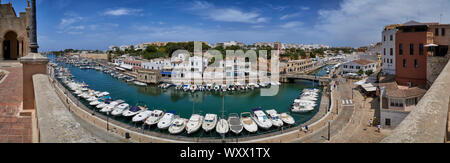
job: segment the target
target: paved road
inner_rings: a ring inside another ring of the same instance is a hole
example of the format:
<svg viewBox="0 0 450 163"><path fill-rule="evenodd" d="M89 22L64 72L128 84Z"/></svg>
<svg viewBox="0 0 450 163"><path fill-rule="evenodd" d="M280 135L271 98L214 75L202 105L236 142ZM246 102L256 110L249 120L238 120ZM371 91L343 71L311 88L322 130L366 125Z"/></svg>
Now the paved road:
<svg viewBox="0 0 450 163"><path fill-rule="evenodd" d="M350 120L354 110L353 107L347 107L342 109L339 114L336 120L332 121L330 127L330 133L331 137L338 134L348 123ZM320 143L327 142L328 140L328 126L325 126L318 131L314 133L313 134L299 140L292 142L295 143Z"/></svg>

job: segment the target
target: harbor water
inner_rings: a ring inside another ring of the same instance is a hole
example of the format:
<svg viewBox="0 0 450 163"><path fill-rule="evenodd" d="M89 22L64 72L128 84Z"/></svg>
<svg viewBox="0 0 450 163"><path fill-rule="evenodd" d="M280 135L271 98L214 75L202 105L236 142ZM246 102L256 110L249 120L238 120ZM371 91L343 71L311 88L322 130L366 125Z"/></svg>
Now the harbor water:
<svg viewBox="0 0 450 163"><path fill-rule="evenodd" d="M289 112L294 100L302 93L301 91L306 88L319 88L317 82L302 80L298 80L293 83L283 83L279 88L278 95L266 97L260 95L260 89L251 90L236 92L196 92L194 93L177 90L173 87L166 89L159 88L155 85L145 86L138 86L131 82L127 83L126 81L115 78L101 71L97 71L93 69L81 69L69 64L64 64L64 67L69 69L75 81L84 82L89 85L89 88L98 91L107 91L114 100L120 99L131 105L145 105L151 110L157 109L165 111L174 110L176 114L183 118L189 119L194 112L203 115L210 113L216 114L221 117L227 118L229 113L236 113L251 112L251 108L261 108L264 110L275 109L278 113ZM319 110L320 105L317 105L314 111L302 114L291 114L296 121L296 126L300 125L311 119ZM121 117L113 117L114 119L130 125L168 134L168 130L158 130L154 125L151 129L141 124L134 124L128 119ZM184 133L180 136L195 137L212 137L219 138L222 136L215 132L205 133L201 131L188 135ZM269 130L262 130L255 134L251 134L244 131L239 135L235 135L230 132L226 137L240 137L257 135L273 131L281 130L273 127ZM90 108L95 110L94 107L89 106L87 101L80 98L80 101ZM319 98L317 103L319 104L321 99ZM221 108L224 101L224 109ZM50 54L49 58L54 59Z"/></svg>

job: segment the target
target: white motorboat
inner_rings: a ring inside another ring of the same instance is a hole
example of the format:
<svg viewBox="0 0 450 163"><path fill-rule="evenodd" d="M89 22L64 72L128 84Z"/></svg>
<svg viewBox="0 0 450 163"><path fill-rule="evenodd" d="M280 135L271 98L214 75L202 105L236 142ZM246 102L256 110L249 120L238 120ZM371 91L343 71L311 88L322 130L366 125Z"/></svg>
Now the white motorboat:
<svg viewBox="0 0 450 163"><path fill-rule="evenodd" d="M103 100L98 99L100 100L93 101L89 103L89 105L94 106L98 105L103 102L101 101Z"/></svg>
<svg viewBox="0 0 450 163"><path fill-rule="evenodd" d="M287 113L281 113L280 116L281 120L285 123L291 125L295 124L295 121L293 117Z"/></svg>
<svg viewBox="0 0 450 163"><path fill-rule="evenodd" d="M229 126L228 122L224 119L220 119L217 124L216 127L216 132L220 134L225 134L229 132Z"/></svg>
<svg viewBox="0 0 450 163"><path fill-rule="evenodd" d="M189 121L186 126L186 129L189 135L190 134L198 131L202 125L203 119L204 117L198 114L194 114L190 117Z"/></svg>
<svg viewBox="0 0 450 163"><path fill-rule="evenodd" d="M307 100L297 99L295 100L294 101L294 105L297 104L304 106L310 106L314 107L317 106L316 102L315 101Z"/></svg>
<svg viewBox="0 0 450 163"><path fill-rule="evenodd" d="M147 111L144 111L138 114L132 118L132 122L140 122L145 120L150 116L153 111L149 110L145 110Z"/></svg>
<svg viewBox="0 0 450 163"><path fill-rule="evenodd" d="M185 128L187 123L188 123L188 120L184 118L176 118L173 122L171 126L170 126L168 130L170 134L179 134L184 131Z"/></svg>
<svg viewBox="0 0 450 163"><path fill-rule="evenodd" d="M294 104L291 109L292 112L297 113L306 113L314 110L315 108L307 103L294 103Z"/></svg>
<svg viewBox="0 0 450 163"><path fill-rule="evenodd" d="M218 120L218 116L215 114L206 114L203 122L202 127L205 132L208 132L214 129L216 125Z"/></svg>
<svg viewBox="0 0 450 163"><path fill-rule="evenodd" d="M134 81L134 84L140 86L147 86L147 84L142 82L136 81Z"/></svg>
<svg viewBox="0 0 450 163"><path fill-rule="evenodd" d="M113 116L121 115L124 111L129 109L129 104L125 103L123 103L121 104L116 107L115 108L111 113Z"/></svg>
<svg viewBox="0 0 450 163"><path fill-rule="evenodd" d="M124 102L123 100L118 100L111 102L111 103L100 110L100 112L108 113L114 110L115 108L115 107Z"/></svg>
<svg viewBox="0 0 450 163"><path fill-rule="evenodd" d="M236 113L231 113L228 117L228 121L230 129L233 133L237 134L241 133L243 129L243 125L240 119L238 114Z"/></svg>
<svg viewBox="0 0 450 163"><path fill-rule="evenodd" d="M92 102L98 100L98 98L94 96L93 96L89 98L88 97L87 101Z"/></svg>
<svg viewBox="0 0 450 163"><path fill-rule="evenodd" d="M74 94L79 95L83 93L83 91L82 91L78 89L78 90L75 91Z"/></svg>
<svg viewBox="0 0 450 163"><path fill-rule="evenodd" d="M111 103L113 101L110 99L105 100L104 102L102 102L96 106L96 108L101 109L105 107Z"/></svg>
<svg viewBox="0 0 450 163"><path fill-rule="evenodd" d="M131 117L136 115L146 110L147 110L147 108L142 106L136 106L132 107L129 109L126 110L121 114L125 117Z"/></svg>
<svg viewBox="0 0 450 163"><path fill-rule="evenodd" d="M258 130L258 126L257 125L253 120L251 117L251 113L247 112L243 112L245 113L241 113L241 122L243 125L243 126L248 132L253 133L257 131Z"/></svg>
<svg viewBox="0 0 450 163"><path fill-rule="evenodd" d="M154 110L150 115L145 122L145 124L150 125L150 126L158 123L161 118L163 117L164 113L163 111L159 110Z"/></svg>
<svg viewBox="0 0 450 163"><path fill-rule="evenodd" d="M277 112L277 111L273 109L271 110L266 110L266 112L268 115L268 117L271 122L274 126L279 127L283 126L283 122L280 118L280 116Z"/></svg>
<svg viewBox="0 0 450 163"><path fill-rule="evenodd" d="M266 115L262 110L261 108L254 108L256 109L252 109L253 114L252 115L253 120L254 120L259 127L267 130L268 129L273 125Z"/></svg>
<svg viewBox="0 0 450 163"><path fill-rule="evenodd" d="M313 101L317 101L317 98L310 96L302 96L301 95L300 100Z"/></svg>
<svg viewBox="0 0 450 163"><path fill-rule="evenodd" d="M175 118L175 114L174 113L176 112L172 111L168 111L170 112L165 113L163 117L160 120L157 125L158 128L161 129L165 129L169 128L169 127L172 123Z"/></svg>

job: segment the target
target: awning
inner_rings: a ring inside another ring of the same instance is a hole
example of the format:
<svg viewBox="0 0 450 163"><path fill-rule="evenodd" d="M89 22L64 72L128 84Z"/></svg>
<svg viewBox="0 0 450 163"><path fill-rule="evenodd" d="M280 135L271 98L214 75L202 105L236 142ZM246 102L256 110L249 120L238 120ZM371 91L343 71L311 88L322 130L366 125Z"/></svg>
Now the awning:
<svg viewBox="0 0 450 163"><path fill-rule="evenodd" d="M429 44L425 45L425 47L437 47L439 45L433 44Z"/></svg>
<svg viewBox="0 0 450 163"><path fill-rule="evenodd" d="M361 85L361 87L367 92L373 92L377 90L377 88L375 87L370 83L366 84Z"/></svg>
<svg viewBox="0 0 450 163"><path fill-rule="evenodd" d="M119 67L124 68L130 70L134 69L133 68L133 66L124 64L120 64L122 65Z"/></svg>
<svg viewBox="0 0 450 163"><path fill-rule="evenodd" d="M118 70L125 71L125 69L118 67L115 68Z"/></svg>
<svg viewBox="0 0 450 163"><path fill-rule="evenodd" d="M368 78L364 79L360 81L353 83L356 85L362 85L366 83L367 79Z"/></svg>
<svg viewBox="0 0 450 163"><path fill-rule="evenodd" d="M173 73L172 72L162 71L161 74L164 75L172 75Z"/></svg>

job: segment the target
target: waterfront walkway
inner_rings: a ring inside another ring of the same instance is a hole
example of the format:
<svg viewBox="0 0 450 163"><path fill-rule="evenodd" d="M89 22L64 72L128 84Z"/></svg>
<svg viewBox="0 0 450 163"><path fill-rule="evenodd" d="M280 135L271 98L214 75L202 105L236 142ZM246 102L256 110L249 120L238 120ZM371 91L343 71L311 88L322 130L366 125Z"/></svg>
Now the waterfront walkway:
<svg viewBox="0 0 450 163"><path fill-rule="evenodd" d="M0 143L29 143L33 142L32 137L32 120L31 116L21 116L20 113L22 109L23 95L23 84L22 68L21 64L17 61L0 61L0 71L5 72L7 74L0 82Z"/></svg>
<svg viewBox="0 0 450 163"><path fill-rule="evenodd" d="M87 124L79 124L83 122L77 119L63 103L56 93L54 88L50 85L49 79L47 75L36 75L32 77L35 86L36 102L37 112L39 124L40 138L40 143L100 143L111 142L112 139L104 140L107 135L104 135L99 137L95 135L90 131L85 128L91 126Z"/></svg>

